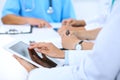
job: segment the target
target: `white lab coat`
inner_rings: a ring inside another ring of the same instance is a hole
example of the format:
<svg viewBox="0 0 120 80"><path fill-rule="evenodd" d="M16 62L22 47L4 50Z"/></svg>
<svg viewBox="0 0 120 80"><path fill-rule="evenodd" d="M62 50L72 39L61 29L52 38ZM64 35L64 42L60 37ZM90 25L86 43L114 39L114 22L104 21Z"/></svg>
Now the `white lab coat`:
<svg viewBox="0 0 120 80"><path fill-rule="evenodd" d="M64 67L59 67L50 69L44 68L39 68L31 71L28 76L28 80L120 80L120 44L120 24L120 0L116 0L116 2L112 12L107 21L104 28L103 29L100 33L98 37L97 38L96 43L94 47L93 52L81 51L69 51L69 64L71 65ZM92 54L87 54L90 53Z"/></svg>
<svg viewBox="0 0 120 80"><path fill-rule="evenodd" d="M103 27L106 21L107 17L110 13L112 9L112 0L98 0L98 7L99 11L98 14L97 14L92 17L85 20L87 25L86 24L86 29L89 29L87 30L92 29L99 27Z"/></svg>

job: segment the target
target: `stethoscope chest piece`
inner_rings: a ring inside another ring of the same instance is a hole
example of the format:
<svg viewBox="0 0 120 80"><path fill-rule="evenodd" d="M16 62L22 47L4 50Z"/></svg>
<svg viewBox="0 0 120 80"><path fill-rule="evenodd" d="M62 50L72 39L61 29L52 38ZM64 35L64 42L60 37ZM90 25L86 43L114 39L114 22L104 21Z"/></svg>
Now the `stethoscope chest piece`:
<svg viewBox="0 0 120 80"><path fill-rule="evenodd" d="M52 0L49 0L49 7L47 11L48 14L52 14L54 12L52 4Z"/></svg>
<svg viewBox="0 0 120 80"><path fill-rule="evenodd" d="M48 14L52 14L54 11L52 7L50 6L47 11Z"/></svg>

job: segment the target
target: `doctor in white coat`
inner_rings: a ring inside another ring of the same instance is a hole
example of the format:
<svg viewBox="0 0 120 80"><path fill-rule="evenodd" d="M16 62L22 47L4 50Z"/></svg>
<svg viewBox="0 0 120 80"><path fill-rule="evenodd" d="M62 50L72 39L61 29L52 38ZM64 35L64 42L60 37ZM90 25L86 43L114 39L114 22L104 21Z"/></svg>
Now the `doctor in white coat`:
<svg viewBox="0 0 120 80"><path fill-rule="evenodd" d="M30 66L25 67L24 61L19 58L17 58L20 63L29 71L28 80L120 80L120 42L120 36L119 38L120 30L120 0L116 0L115 5L111 13L107 19L107 21L104 27L100 33L97 38L96 43L94 47L93 52L85 51L68 51L64 53L65 52L61 51L51 44L49 43L35 43L30 46L30 48L37 48L37 51L42 52L47 55L53 57L66 58L64 59L69 61L67 62L69 66L59 67L49 69L47 68L35 68L35 69L28 67ZM39 49L43 47L47 49L43 50L45 49ZM55 52L58 52L56 55ZM54 49L54 50L51 49L55 48Z"/></svg>

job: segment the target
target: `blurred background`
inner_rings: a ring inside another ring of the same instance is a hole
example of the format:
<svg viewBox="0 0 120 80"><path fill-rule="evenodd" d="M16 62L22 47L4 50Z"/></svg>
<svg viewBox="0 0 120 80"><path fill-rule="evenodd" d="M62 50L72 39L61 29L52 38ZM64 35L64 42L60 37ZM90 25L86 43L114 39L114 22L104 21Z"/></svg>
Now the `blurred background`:
<svg viewBox="0 0 120 80"><path fill-rule="evenodd" d="M97 0L72 0L74 7L76 15L76 18L79 19L88 19L99 13L98 5L97 4ZM6 0L0 0L0 19L1 17L1 12L3 7ZM1 20L0 22L1 24Z"/></svg>

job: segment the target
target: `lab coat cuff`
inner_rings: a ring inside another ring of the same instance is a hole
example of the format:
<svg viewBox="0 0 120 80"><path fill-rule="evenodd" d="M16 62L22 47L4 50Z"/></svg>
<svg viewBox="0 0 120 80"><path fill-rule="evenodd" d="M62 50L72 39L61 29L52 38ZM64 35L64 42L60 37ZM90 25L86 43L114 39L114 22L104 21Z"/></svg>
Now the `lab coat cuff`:
<svg viewBox="0 0 120 80"><path fill-rule="evenodd" d="M80 61L85 57L88 56L88 55L93 53L93 50L69 50L67 53L68 57L68 61L69 65L79 65Z"/></svg>
<svg viewBox="0 0 120 80"><path fill-rule="evenodd" d="M65 52L65 57L64 66L68 66L69 64L68 53L70 51L66 50L65 50L64 54Z"/></svg>

